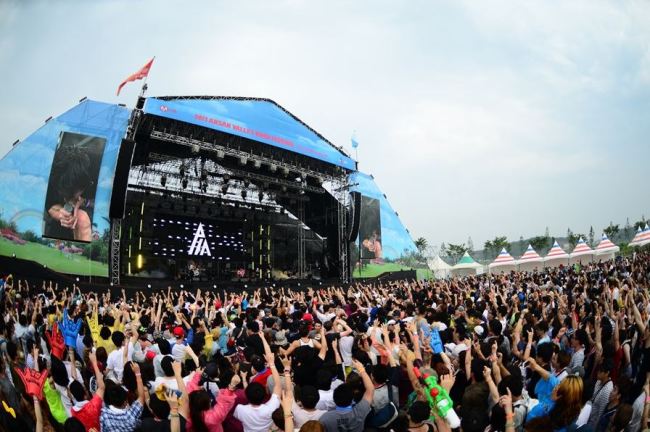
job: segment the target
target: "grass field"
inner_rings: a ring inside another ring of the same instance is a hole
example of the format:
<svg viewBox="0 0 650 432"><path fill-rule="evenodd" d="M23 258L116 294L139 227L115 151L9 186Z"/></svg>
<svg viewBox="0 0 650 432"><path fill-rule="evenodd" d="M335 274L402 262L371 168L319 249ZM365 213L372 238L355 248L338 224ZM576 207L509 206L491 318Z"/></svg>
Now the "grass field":
<svg viewBox="0 0 650 432"><path fill-rule="evenodd" d="M401 265L396 263L385 263L383 264L371 264L365 265L360 271L359 268L354 269L353 278L369 278L378 276L383 273L405 270L411 270L410 267ZM429 269L416 269L418 279L423 279L428 278L432 275Z"/></svg>
<svg viewBox="0 0 650 432"><path fill-rule="evenodd" d="M61 251L39 244L29 242L23 245L19 245L0 237L0 255L11 256L15 253L17 258L29 260L44 264L56 271L63 273L98 276L108 276L108 265L90 260L80 255L64 255Z"/></svg>

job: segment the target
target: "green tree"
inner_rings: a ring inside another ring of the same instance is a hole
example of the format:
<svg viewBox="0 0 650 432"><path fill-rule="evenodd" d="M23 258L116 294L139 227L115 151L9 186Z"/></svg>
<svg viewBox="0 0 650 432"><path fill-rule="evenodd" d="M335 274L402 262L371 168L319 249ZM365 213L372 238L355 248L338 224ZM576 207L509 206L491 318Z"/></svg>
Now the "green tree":
<svg viewBox="0 0 650 432"><path fill-rule="evenodd" d="M618 233L619 233L620 229L618 224L614 225L611 221L610 225L603 230L606 235L607 235L613 242Z"/></svg>
<svg viewBox="0 0 650 432"><path fill-rule="evenodd" d="M549 242L550 239L545 236L537 236L530 239L530 244L537 252L541 254L545 253L547 248L548 248Z"/></svg>
<svg viewBox="0 0 650 432"><path fill-rule="evenodd" d="M642 219L634 223L634 230L636 231L639 229L644 229L646 224L648 223L645 219L643 216Z"/></svg>
<svg viewBox="0 0 650 432"><path fill-rule="evenodd" d="M584 234L577 234L571 233L571 234L568 239L571 249L575 248L575 247L581 237L584 239Z"/></svg>
<svg viewBox="0 0 650 432"><path fill-rule="evenodd" d="M447 248L448 255L452 258L454 262L457 262L468 250L467 246L464 244L450 244L452 243L448 244L446 250Z"/></svg>
<svg viewBox="0 0 650 432"><path fill-rule="evenodd" d="M415 240L415 244L420 254L424 253L428 246L428 241L423 237L419 237L419 238Z"/></svg>
<svg viewBox="0 0 650 432"><path fill-rule="evenodd" d="M485 256L490 256L492 253L493 248L493 244L491 240L487 240L484 244L484 252Z"/></svg>
<svg viewBox="0 0 650 432"><path fill-rule="evenodd" d="M40 242L40 238L32 231L31 230L27 230L21 234L22 238L26 241L34 243L38 243Z"/></svg>

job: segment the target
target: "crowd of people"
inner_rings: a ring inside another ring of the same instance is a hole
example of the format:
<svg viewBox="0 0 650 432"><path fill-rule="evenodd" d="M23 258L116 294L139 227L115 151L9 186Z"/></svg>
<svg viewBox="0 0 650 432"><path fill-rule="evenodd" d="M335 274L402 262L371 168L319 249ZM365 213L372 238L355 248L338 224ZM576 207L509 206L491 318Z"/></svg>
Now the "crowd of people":
<svg viewBox="0 0 650 432"><path fill-rule="evenodd" d="M650 254L639 253L604 262L541 270L428 281L393 281L296 289L268 287L248 292L166 290L161 292L106 289L85 293L75 286L67 287L4 276L0 284L0 429L9 431L122 432L143 431L240 432L430 431L641 431L647 429L650 412Z"/></svg>

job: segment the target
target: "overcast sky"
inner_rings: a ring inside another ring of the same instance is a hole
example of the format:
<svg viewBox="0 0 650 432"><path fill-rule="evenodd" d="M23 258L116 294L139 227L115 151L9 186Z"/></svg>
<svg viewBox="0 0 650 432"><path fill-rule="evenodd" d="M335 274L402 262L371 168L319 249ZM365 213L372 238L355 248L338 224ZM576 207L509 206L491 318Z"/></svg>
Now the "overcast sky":
<svg viewBox="0 0 650 432"><path fill-rule="evenodd" d="M0 108L0 155L4 155L14 141L30 134L50 115L59 115L84 96L101 101L134 104L140 85L128 85L119 98L114 95L119 82L155 55L156 59L149 80L149 95L226 95L270 97L332 141L350 150L350 136L356 129L361 170L372 174L414 237L424 236L432 244L465 242L470 235L476 247L497 234L513 240L543 233L547 225L552 235L564 235L570 226L575 232L587 232L592 224L597 233L611 221L624 224L627 216L633 222L650 213L650 2L646 1L469 1L214 1L204 2L131 1L0 1L0 81L3 93Z"/></svg>

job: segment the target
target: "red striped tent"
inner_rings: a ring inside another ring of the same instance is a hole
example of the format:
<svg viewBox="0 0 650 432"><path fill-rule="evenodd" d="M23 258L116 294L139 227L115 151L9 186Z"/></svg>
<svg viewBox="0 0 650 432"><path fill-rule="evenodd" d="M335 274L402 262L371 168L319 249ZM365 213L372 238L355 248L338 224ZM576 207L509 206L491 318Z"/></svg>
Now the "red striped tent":
<svg viewBox="0 0 650 432"><path fill-rule="evenodd" d="M509 254L504 247L502 250L492 263L490 263L488 267L491 273L500 272L508 272L516 269L516 260Z"/></svg>
<svg viewBox="0 0 650 432"><path fill-rule="evenodd" d="M582 237L579 240L570 256L570 264L577 263L587 263L592 261L594 256L594 250L586 243Z"/></svg>
<svg viewBox="0 0 650 432"><path fill-rule="evenodd" d="M607 236L604 232L601 239L601 240L595 249L595 253L599 260L605 260L612 259L620 250L619 246L615 245Z"/></svg>
<svg viewBox="0 0 650 432"><path fill-rule="evenodd" d="M552 267L558 267L561 265L568 265L570 255L565 251L561 248L557 241L555 241L552 247L549 251L544 259L545 266Z"/></svg>
<svg viewBox="0 0 650 432"><path fill-rule="evenodd" d="M634 238L630 243L630 246L639 247L643 246L650 243L650 228L648 224L646 224L644 229L638 231Z"/></svg>
<svg viewBox="0 0 650 432"><path fill-rule="evenodd" d="M543 268L543 258L535 251L533 247L529 244L526 250L522 256L516 261L520 271L531 271L537 268Z"/></svg>

